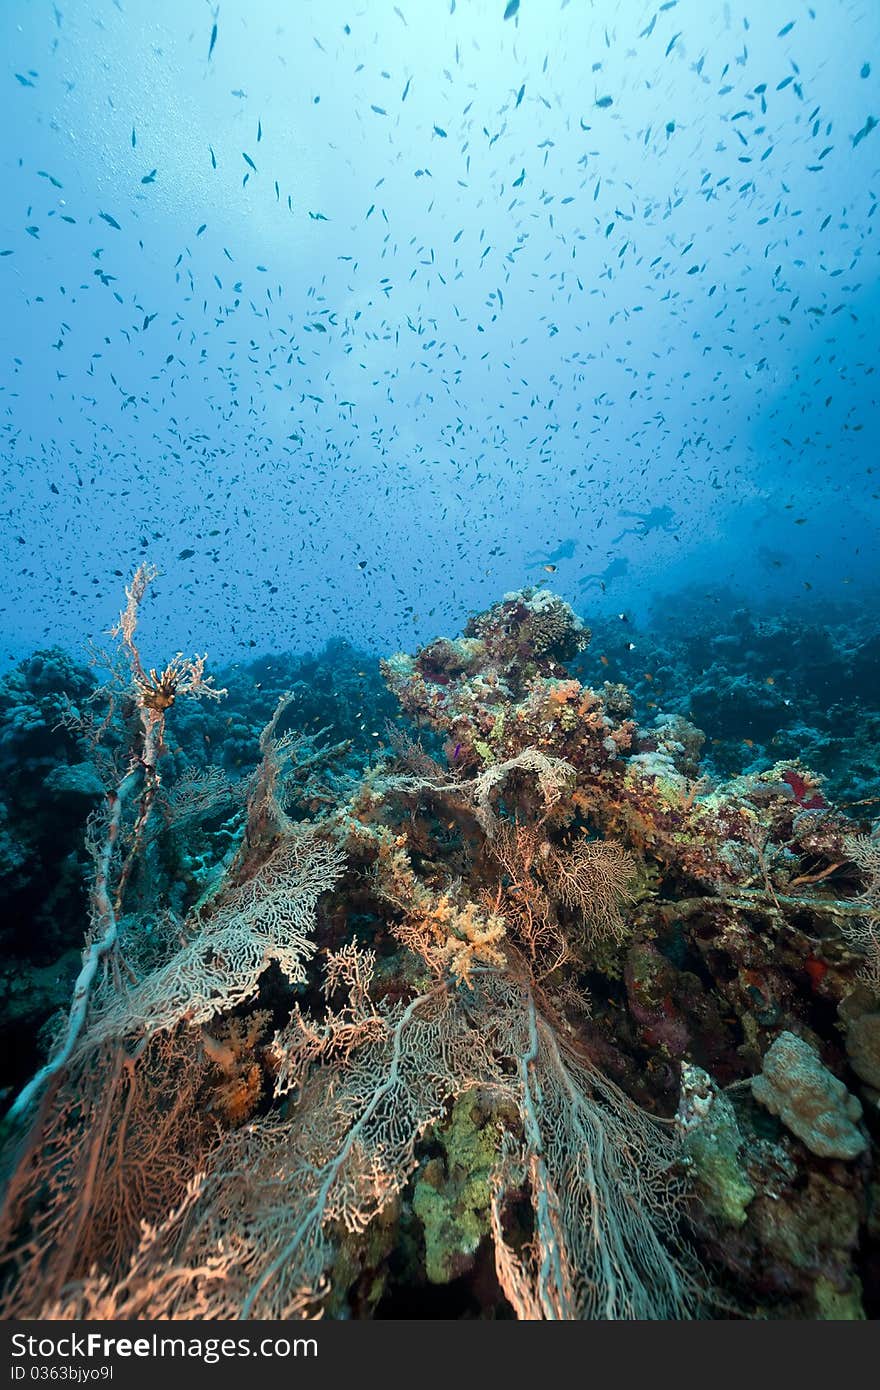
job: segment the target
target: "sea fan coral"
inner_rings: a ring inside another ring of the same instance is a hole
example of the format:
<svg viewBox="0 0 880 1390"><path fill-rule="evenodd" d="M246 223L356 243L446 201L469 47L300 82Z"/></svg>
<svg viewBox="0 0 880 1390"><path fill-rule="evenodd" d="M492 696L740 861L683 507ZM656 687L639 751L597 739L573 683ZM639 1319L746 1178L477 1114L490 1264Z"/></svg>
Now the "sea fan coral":
<svg viewBox="0 0 880 1390"><path fill-rule="evenodd" d="M619 690L602 695L570 676L558 660L585 640L566 607L525 592L472 619L469 635L387 663L388 684L432 732L457 737L444 763L403 735L362 774L332 775L342 749L284 727L293 697L281 695L259 741L260 765L235 792L218 772L181 777L176 794L158 796L164 710L134 702L135 780L89 827L94 874L86 959L100 946L89 988L79 991L58 1048L16 1108L3 1217L3 1310L8 1317L305 1317L372 1312L396 1278L389 1252L419 1264L418 1279L475 1279L481 1250L494 1261L496 1311L544 1319L692 1317L704 1307L708 1277L679 1236L685 1196L707 1261L740 1280L737 1249L769 1239L760 1215L790 1168L792 1193L811 1189L810 1154L861 1159L860 1102L795 1034L795 979L843 997L847 953L837 928L873 919L874 846L831 810L797 801L780 765L720 785L698 766L699 739L684 721L641 732ZM231 808L219 856L196 899L181 911L176 861L161 856L219 803ZM707 1065L750 1088L803 1142L796 1155L771 1148L720 1093ZM845 1018L857 1075L873 1076L871 1011L852 1007ZM716 1100L714 1130L662 1124L696 1104L696 1078ZM862 896L837 897L829 886L848 854L869 880ZM798 1093L777 1059L798 1043ZM712 1162L712 1133L725 1138L724 1162ZM741 1244L719 1249L717 1221ZM855 1160L846 1181L855 1192L865 1176ZM480 1171L457 1172L464 1153ZM132 645L136 604L125 620Z"/></svg>
<svg viewBox="0 0 880 1390"><path fill-rule="evenodd" d="M627 925L622 915L623 905L634 900L630 890L637 866L633 854L615 842L580 840L567 852L557 852L553 857L551 870L555 880L555 891L561 902L580 916L589 938L599 940L609 936L621 942L627 934Z"/></svg>

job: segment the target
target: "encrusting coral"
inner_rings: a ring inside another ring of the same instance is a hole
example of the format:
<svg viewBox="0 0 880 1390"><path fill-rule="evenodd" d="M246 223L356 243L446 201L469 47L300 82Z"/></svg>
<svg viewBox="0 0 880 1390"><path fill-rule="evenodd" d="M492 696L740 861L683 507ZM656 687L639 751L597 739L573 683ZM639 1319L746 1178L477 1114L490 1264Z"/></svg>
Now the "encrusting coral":
<svg viewBox="0 0 880 1390"><path fill-rule="evenodd" d="M862 1115L862 1108L857 1098L849 1093L843 1083L825 1068L815 1051L795 1034L783 1030L765 1055L761 1074L751 1080L752 1095L784 1123L815 1154L829 1158L854 1159L867 1148L867 1136L857 1128Z"/></svg>
<svg viewBox="0 0 880 1390"><path fill-rule="evenodd" d="M721 783L704 773L701 735L681 714L641 729L619 681L597 690L570 675L591 640L564 600L542 588L508 595L464 629L381 665L402 717L422 727L424 747L404 725L365 770L346 762L347 747L292 732L283 694L259 740L260 766L239 784L216 768L180 776L167 790L159 775L177 695L216 696L201 659L146 674L135 644L136 618L151 572L138 572L119 628L129 680L113 687L93 763L108 776L111 805L88 832L95 868L84 959L107 966L80 981L67 1027L7 1121L10 1173L1 1223L5 1316L87 1318L369 1316L400 1298L400 1288L468 1283L479 1313L532 1319L859 1315L861 1287L855 1262L872 1152L870 1000L856 1010L861 922L872 920L873 864L862 827L828 806L809 768L783 763ZM839 1009L864 1107L837 1074L848 1064L842 1041L813 1044L813 1002ZM810 1204L818 1192L852 1217L843 1235L810 1245ZM801 1085L776 1064L792 1048ZM178 865L202 858L181 893Z"/></svg>

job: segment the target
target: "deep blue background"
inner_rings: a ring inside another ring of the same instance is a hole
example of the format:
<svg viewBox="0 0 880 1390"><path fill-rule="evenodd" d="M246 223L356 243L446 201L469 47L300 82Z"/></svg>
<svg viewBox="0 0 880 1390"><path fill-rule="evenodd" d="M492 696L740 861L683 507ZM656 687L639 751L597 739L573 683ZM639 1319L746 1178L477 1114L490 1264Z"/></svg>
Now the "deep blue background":
<svg viewBox="0 0 880 1390"><path fill-rule="evenodd" d="M151 661L196 646L218 660L255 650L310 647L337 633L381 652L460 629L466 614L531 579L551 584L585 614L625 605L645 612L660 594L690 580L734 583L757 600L872 599L878 488L877 357L880 160L880 6L873 0L608 1L525 0L507 23L502 0L286 0L3 0L0 13L2 155L0 369L2 452L0 655L6 660L52 640L74 647L107 627L119 609L123 579L145 555L164 571L143 643ZM672 508L666 528L645 528L618 512ZM606 591L581 581L619 560ZM553 573L535 564L568 541Z"/></svg>

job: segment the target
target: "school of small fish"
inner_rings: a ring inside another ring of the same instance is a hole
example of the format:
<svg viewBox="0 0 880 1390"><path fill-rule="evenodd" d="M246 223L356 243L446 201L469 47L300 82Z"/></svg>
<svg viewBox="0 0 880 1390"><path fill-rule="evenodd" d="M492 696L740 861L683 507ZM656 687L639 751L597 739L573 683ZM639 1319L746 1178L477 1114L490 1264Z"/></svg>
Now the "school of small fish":
<svg viewBox="0 0 880 1390"><path fill-rule="evenodd" d="M867 573L877 496L877 229L880 6L814 0L577 4L564 0L407 1L395 6L198 0L93 0L47 5L8 0L0 17L4 143L0 220L3 656L100 632L121 581L146 556L163 569L158 595L180 649L303 648L337 632L377 650L415 645L526 582L547 582L574 601L631 605L641 586L693 567L782 569L806 589Z"/></svg>

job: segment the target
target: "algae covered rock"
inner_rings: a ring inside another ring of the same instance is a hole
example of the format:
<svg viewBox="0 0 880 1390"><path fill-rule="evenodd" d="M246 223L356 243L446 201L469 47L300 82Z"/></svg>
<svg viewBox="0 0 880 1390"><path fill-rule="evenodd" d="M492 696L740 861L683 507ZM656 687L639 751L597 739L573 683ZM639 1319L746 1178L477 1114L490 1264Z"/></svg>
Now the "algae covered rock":
<svg viewBox="0 0 880 1390"><path fill-rule="evenodd" d="M816 1281L813 1292L814 1317L818 1320L843 1321L862 1321L866 1317L862 1303L862 1291L860 1281L856 1280L842 1290L837 1288L833 1282L821 1275Z"/></svg>
<svg viewBox="0 0 880 1390"><path fill-rule="evenodd" d="M106 789L94 764L87 762L72 764L60 764L51 770L44 780L43 787L48 794L59 801L73 805L83 804L87 806L105 795Z"/></svg>
<svg viewBox="0 0 880 1390"><path fill-rule="evenodd" d="M413 1209L423 1226L427 1277L431 1283L446 1284L470 1268L480 1242L490 1232L491 1174L497 1160L499 1140L497 1127L483 1115L473 1093L466 1093L455 1102L449 1119L436 1135L445 1149L445 1161L434 1157L422 1169L414 1188Z"/></svg>
<svg viewBox="0 0 880 1390"><path fill-rule="evenodd" d="M867 1139L857 1126L862 1114L861 1103L825 1066L813 1048L797 1035L785 1030L776 1039L764 1057L762 1073L751 1081L752 1094L756 1100L772 1113L817 1156L829 1158L854 1159L867 1147Z"/></svg>
<svg viewBox="0 0 880 1390"><path fill-rule="evenodd" d="M718 1089L710 1076L701 1068L685 1063L682 1067L681 1094L676 1122L682 1141L683 1152L692 1169L698 1191L706 1210L723 1224L741 1227L747 1219L747 1208L756 1194L741 1161L743 1140L733 1105Z"/></svg>
<svg viewBox="0 0 880 1390"><path fill-rule="evenodd" d="M756 1256L778 1291L799 1292L805 1299L804 1309L808 1317L838 1320L859 1320L864 1317L861 1283L853 1263L859 1244L860 1196L845 1172L839 1170L834 1176L813 1171L782 1192L760 1194L750 1207L749 1218L757 1239Z"/></svg>
<svg viewBox="0 0 880 1390"><path fill-rule="evenodd" d="M850 1064L853 1070L860 1079L875 1090L880 1092L880 1011L866 1011L853 1020L848 1027L846 1037L846 1049Z"/></svg>

